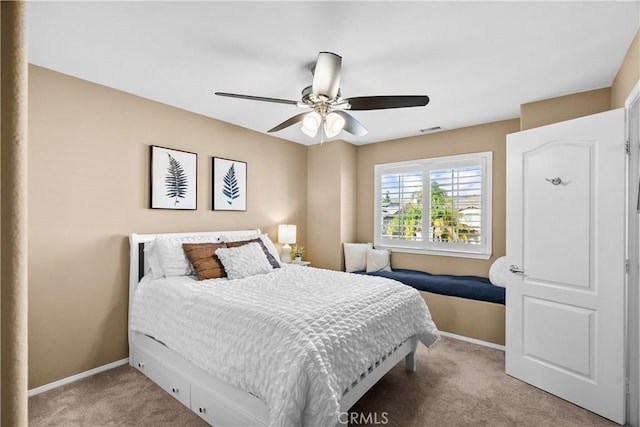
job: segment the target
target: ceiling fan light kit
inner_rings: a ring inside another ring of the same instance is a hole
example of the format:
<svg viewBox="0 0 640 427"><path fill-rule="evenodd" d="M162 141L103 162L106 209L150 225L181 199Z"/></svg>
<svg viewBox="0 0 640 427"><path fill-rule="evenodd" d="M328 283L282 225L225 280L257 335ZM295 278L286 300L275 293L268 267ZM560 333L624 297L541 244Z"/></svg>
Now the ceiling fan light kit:
<svg viewBox="0 0 640 427"><path fill-rule="evenodd" d="M319 130L321 130L321 142L324 142L324 137L332 138L338 135L344 128L346 123L344 118L335 112L331 112L323 116L315 111L307 113L302 122L301 131L311 138L315 138Z"/></svg>
<svg viewBox="0 0 640 427"><path fill-rule="evenodd" d="M320 52L315 65L312 69L313 75L312 85L303 89L301 101L297 101L275 98L243 95L216 91L216 95L235 98L293 105L304 108L310 108L312 111L296 115L286 120L268 131L270 133L282 130L300 122L302 132L311 138L315 138L319 131L321 144L325 138L333 138L340 134L343 130L356 136L363 136L367 134L366 128L356 119L344 110L370 110L424 106L428 104L430 98L426 95L398 96L371 96L342 99L340 86L342 59L339 55L329 52Z"/></svg>

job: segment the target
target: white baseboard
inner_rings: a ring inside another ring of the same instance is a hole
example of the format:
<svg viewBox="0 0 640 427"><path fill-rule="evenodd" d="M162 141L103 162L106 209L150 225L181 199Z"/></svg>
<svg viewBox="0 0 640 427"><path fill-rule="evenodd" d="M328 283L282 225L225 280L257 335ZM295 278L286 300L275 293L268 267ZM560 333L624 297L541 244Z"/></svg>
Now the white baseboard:
<svg viewBox="0 0 640 427"><path fill-rule="evenodd" d="M30 397L68 384L91 376L129 363L129 358L125 358L84 372L79 373L39 387L37 387L28 391L28 396Z"/></svg>
<svg viewBox="0 0 640 427"><path fill-rule="evenodd" d="M481 340L451 333L442 331L439 331L441 335L446 337L455 339L468 342L495 349L505 351L505 346L486 341Z"/></svg>

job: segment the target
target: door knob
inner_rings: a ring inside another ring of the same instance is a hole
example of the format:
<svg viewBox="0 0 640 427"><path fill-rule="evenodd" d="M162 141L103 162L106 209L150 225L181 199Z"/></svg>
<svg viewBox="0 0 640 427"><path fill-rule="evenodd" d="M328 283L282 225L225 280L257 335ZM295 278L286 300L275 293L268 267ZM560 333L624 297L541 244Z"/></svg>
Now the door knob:
<svg viewBox="0 0 640 427"><path fill-rule="evenodd" d="M511 273L518 274L523 274L524 272L524 270L522 270L516 265L511 265L509 266L509 270Z"/></svg>
<svg viewBox="0 0 640 427"><path fill-rule="evenodd" d="M559 177L556 177L552 178L545 178L546 180L554 185L558 185L562 183L562 179Z"/></svg>

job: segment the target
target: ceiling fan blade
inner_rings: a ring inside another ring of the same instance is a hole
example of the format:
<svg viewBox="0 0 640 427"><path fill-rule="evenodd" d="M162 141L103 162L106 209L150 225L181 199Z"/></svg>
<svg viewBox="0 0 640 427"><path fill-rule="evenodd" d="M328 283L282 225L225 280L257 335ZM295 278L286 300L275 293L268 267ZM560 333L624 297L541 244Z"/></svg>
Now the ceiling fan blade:
<svg viewBox="0 0 640 427"><path fill-rule="evenodd" d="M324 96L328 99L335 99L338 93L340 87L341 71L341 65L342 59L340 56L330 52L320 52L314 69L313 76L312 91L315 96Z"/></svg>
<svg viewBox="0 0 640 427"><path fill-rule="evenodd" d="M340 116L345 120L345 124L343 130L354 135L359 137L367 134L368 132L366 128L356 119L351 115L345 112L346 111L336 110L332 112Z"/></svg>
<svg viewBox="0 0 640 427"><path fill-rule="evenodd" d="M215 95L234 98L253 100L260 101L278 103L294 105L298 105L297 101L283 99L275 98L254 96L237 94L221 92L215 92Z"/></svg>
<svg viewBox="0 0 640 427"><path fill-rule="evenodd" d="M384 109L399 108L423 106L427 105L430 97L426 96L379 96L357 97L345 99L351 105L350 110L369 110Z"/></svg>
<svg viewBox="0 0 640 427"><path fill-rule="evenodd" d="M290 118L278 125L268 131L270 133L279 131L291 126L302 121L309 112L304 112L306 113L301 113Z"/></svg>

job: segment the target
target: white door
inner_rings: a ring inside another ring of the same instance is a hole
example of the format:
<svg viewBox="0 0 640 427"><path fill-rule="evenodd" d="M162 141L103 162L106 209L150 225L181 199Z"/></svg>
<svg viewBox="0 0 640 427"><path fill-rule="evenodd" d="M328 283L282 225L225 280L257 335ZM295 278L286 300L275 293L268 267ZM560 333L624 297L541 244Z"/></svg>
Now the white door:
<svg viewBox="0 0 640 427"><path fill-rule="evenodd" d="M625 249L625 169L624 110L620 109L512 134L507 136L507 260L511 272L507 273L506 316L506 373L621 424L625 422L624 327Z"/></svg>

